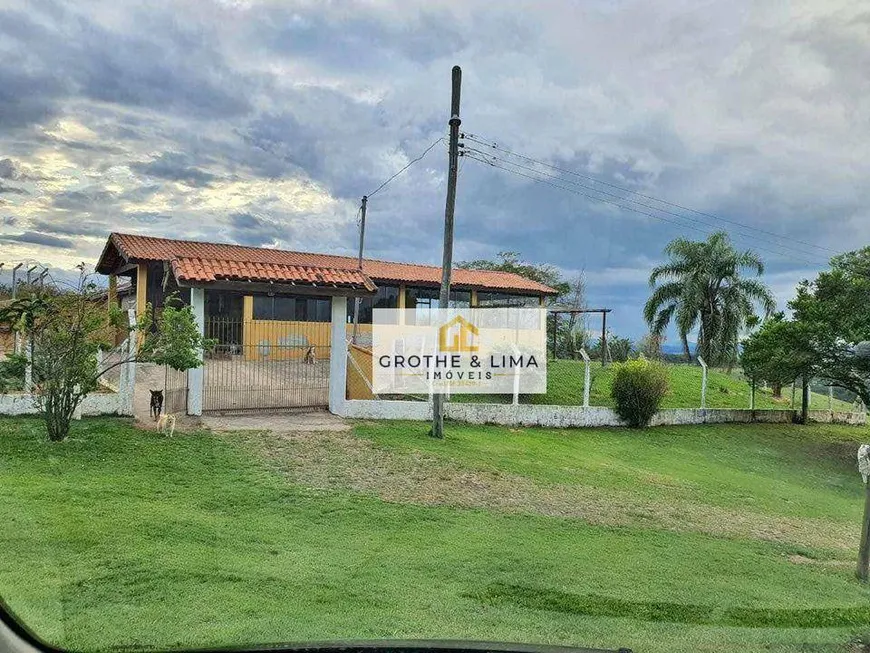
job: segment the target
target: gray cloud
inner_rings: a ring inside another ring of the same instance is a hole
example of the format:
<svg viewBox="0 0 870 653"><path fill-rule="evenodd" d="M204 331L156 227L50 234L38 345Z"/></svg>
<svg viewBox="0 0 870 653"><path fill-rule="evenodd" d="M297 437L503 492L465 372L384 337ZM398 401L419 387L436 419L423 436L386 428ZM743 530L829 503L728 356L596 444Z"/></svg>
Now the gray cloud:
<svg viewBox="0 0 870 653"><path fill-rule="evenodd" d="M98 188L87 188L87 189L72 191L63 191L58 193L53 196L53 204L56 208L74 211L88 212L92 210L96 207L111 203L116 198L116 194L110 191Z"/></svg>
<svg viewBox="0 0 870 653"><path fill-rule="evenodd" d="M862 243L868 227L870 135L855 127L870 121L870 83L862 73L870 59L867 11L849 0L804 0L798 22L787 6L776 3L709 3L701 13L678 3L546 3L489 3L482 0L348 4L290 2L193 4L114 10L110 6L45 0L23 10L0 10L4 63L0 70L0 153L0 177L30 194L2 192L3 213L16 214L19 250L24 236L99 236L102 230L131 229L156 235L225 239L249 244L353 252L357 236L353 218L361 195L370 192L446 131L450 65L463 65L463 128L554 165L750 226L739 227L671 206L657 219L610 206L472 161L462 162L456 217L456 259L489 257L501 250L520 250L527 259L590 272L589 301L614 307L613 329L634 336L644 332L639 309L648 291L643 279L669 239L726 226L738 245L761 248L780 295L832 253L782 239L792 237L837 251ZM446 151L438 147L369 201L366 251L371 256L438 263L443 224ZM584 177L556 173L564 184L579 183L647 203ZM307 192L276 189L293 179Z"/></svg>
<svg viewBox="0 0 870 653"><path fill-rule="evenodd" d="M288 238L289 234L288 230L272 222L248 213L237 213L229 216L230 231L229 235L232 241L243 245L254 246L272 245L276 242Z"/></svg>
<svg viewBox="0 0 870 653"><path fill-rule="evenodd" d="M136 162L130 164L130 169L141 174L156 178L179 182L194 187L205 187L217 178L216 176L190 165L190 157L178 153L166 152L148 162Z"/></svg>
<svg viewBox="0 0 870 653"><path fill-rule="evenodd" d="M27 231L20 234L8 235L4 235L0 236L0 240L14 242L38 245L46 247L70 249L74 247L74 242L68 239L31 231Z"/></svg>

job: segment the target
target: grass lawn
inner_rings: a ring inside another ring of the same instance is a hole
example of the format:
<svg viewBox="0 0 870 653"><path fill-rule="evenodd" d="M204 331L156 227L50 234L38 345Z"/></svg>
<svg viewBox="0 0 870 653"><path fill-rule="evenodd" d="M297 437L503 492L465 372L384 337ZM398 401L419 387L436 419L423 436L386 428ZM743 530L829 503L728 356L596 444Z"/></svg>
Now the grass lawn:
<svg viewBox="0 0 870 653"><path fill-rule="evenodd" d="M547 364L548 390L546 394L522 396L522 403L568 405L583 405L584 367L582 361L564 360L549 360ZM750 386L736 371L728 375L724 370L710 369L708 373L708 382L706 402L708 408L750 408ZM662 408L700 408L702 369L699 365L668 365L670 390L663 403ZM593 362L591 367L592 385L590 392L590 405L613 407L614 403L610 395L610 391L614 369L613 365L603 368L599 363ZM755 406L759 409L779 408L786 409L791 406L791 386L783 388L782 399L775 399L769 389L756 388ZM468 394L452 396L452 401L475 402L511 402L511 396L475 395ZM811 393L810 409L828 409L828 399L826 394ZM835 410L852 411L851 404L834 398L832 405ZM800 389L798 389L795 406L800 406Z"/></svg>
<svg viewBox="0 0 870 653"><path fill-rule="evenodd" d="M338 638L464 638L558 643L646 650L798 650L807 645L843 646L854 634L870 631L870 593L852 578L863 489L851 458L866 429L830 426L730 425L662 428L641 432L624 429L559 431L449 425L445 442L428 440L422 424L357 423L354 433L311 435L182 433L170 441L116 419L83 420L66 443L48 444L34 419L0 419L0 594L37 633L52 642L79 649L224 645Z"/></svg>

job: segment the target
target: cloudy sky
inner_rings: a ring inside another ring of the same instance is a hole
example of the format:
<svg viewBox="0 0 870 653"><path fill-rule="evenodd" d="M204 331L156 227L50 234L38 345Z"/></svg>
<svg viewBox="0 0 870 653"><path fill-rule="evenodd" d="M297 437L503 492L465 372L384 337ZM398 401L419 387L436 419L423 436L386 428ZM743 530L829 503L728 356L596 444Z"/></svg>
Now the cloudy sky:
<svg viewBox="0 0 870 653"><path fill-rule="evenodd" d="M456 259L472 259L514 249L531 261L554 264L571 276L585 269L591 304L612 306L615 331L637 337L644 331L639 309L647 294L646 277L669 239L727 228L738 245L757 248L768 264L767 280L784 302L799 279L813 275L834 252L865 245L870 224L870 78L870 8L852 0L728 1L487 1L249 2L242 0L163 3L0 0L0 261L35 260L61 270L96 260L109 230L339 253L355 252L358 201L447 132L451 65L463 66L462 128L503 149L489 152L514 173L466 159L461 167L456 218ZM435 263L440 259L447 153L441 144L373 198L369 206L367 256ZM584 176L570 175L504 154L504 148ZM558 175L558 189L515 173ZM662 205L593 179L680 205ZM644 213L594 201L580 193L611 200Z"/></svg>

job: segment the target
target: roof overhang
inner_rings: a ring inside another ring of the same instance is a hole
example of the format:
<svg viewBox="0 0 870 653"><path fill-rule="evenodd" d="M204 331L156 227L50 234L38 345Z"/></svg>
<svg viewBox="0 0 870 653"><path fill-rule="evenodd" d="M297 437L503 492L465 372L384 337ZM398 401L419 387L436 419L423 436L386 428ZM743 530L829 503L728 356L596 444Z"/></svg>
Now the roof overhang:
<svg viewBox="0 0 870 653"><path fill-rule="evenodd" d="M218 280L213 282L198 282L178 281L179 287L200 288L244 293L319 296L371 297L377 292L359 287L351 287L292 283Z"/></svg>

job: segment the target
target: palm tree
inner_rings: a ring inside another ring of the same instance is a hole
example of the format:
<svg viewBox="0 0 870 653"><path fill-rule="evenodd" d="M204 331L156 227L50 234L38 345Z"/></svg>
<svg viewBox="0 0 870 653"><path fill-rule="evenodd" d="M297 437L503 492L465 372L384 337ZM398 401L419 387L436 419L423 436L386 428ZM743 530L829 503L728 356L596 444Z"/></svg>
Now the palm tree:
<svg viewBox="0 0 870 653"><path fill-rule="evenodd" d="M644 308L644 316L653 334L661 336L673 320L681 340L687 361L691 359L687 336L693 329L698 328L697 352L710 365L733 364L738 355L738 338L741 330L758 322L757 307L766 318L775 310L775 301L769 289L758 279L744 276L744 271L749 271L759 278L764 272L763 263L755 253L749 250L739 252L734 249L727 234L723 232L716 232L705 241L693 241L683 238L674 239L665 249L670 261L652 269L649 281L653 291Z"/></svg>

